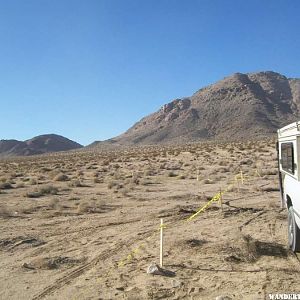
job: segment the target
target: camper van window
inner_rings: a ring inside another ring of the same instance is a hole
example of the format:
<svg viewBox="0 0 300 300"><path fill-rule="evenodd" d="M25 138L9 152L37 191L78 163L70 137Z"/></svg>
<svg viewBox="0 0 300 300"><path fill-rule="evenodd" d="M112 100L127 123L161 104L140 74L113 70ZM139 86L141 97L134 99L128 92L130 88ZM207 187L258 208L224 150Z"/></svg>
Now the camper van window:
<svg viewBox="0 0 300 300"><path fill-rule="evenodd" d="M281 162L282 168L283 170L288 172L294 174L294 162L293 147L293 143L282 143L281 146Z"/></svg>

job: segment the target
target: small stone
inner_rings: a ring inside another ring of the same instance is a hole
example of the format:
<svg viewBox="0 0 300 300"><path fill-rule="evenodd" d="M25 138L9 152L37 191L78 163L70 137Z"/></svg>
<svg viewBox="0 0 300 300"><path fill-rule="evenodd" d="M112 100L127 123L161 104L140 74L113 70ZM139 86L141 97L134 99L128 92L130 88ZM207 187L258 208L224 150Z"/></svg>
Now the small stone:
<svg viewBox="0 0 300 300"><path fill-rule="evenodd" d="M175 277L175 272L169 270L163 269L159 266L154 263L153 263L148 267L147 272L148 274L157 275L159 275L169 277Z"/></svg>
<svg viewBox="0 0 300 300"><path fill-rule="evenodd" d="M154 263L153 263L148 267L147 272L148 274L159 275L163 274L162 273L161 268L159 266Z"/></svg>

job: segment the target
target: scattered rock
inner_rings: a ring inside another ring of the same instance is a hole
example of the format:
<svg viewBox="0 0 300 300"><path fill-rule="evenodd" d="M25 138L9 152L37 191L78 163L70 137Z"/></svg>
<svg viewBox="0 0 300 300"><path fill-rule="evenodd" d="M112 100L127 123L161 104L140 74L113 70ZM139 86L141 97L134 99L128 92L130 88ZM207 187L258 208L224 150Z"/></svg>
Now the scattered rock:
<svg viewBox="0 0 300 300"><path fill-rule="evenodd" d="M168 270L163 269L154 263L153 263L148 267L147 272L147 274L158 275L170 277L175 277L175 272Z"/></svg>
<svg viewBox="0 0 300 300"><path fill-rule="evenodd" d="M162 270L159 266L154 263L153 263L148 267L147 272L147 274L159 275L163 275L163 271Z"/></svg>

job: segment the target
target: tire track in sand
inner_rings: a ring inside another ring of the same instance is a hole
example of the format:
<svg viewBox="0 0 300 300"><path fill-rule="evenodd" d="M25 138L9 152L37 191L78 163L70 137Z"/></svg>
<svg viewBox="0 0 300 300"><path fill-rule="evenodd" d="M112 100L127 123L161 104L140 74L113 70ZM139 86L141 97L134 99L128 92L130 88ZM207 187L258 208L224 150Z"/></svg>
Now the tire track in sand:
<svg viewBox="0 0 300 300"><path fill-rule="evenodd" d="M150 237L154 230L151 230L140 234L138 238L132 239L132 238L126 241L119 243L112 248L105 250L95 257L92 260L70 272L64 276L58 279L52 284L51 284L45 288L39 293L32 298L32 300L37 300L42 299L48 295L54 293L55 291L60 289L66 285L70 283L75 279L82 275L84 273L91 269L95 266L101 261L103 261L111 257L116 254L122 250L124 246L131 246L136 243L148 237Z"/></svg>

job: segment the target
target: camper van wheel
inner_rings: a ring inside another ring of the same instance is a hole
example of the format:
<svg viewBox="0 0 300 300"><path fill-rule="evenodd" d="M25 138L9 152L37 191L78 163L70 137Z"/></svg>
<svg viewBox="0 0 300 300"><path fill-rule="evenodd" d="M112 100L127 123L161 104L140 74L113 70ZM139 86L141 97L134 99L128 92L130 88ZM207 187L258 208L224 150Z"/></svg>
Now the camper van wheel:
<svg viewBox="0 0 300 300"><path fill-rule="evenodd" d="M294 211L293 210L293 206L290 206L288 212L288 241L290 249L294 252L300 251L300 231L295 221Z"/></svg>

